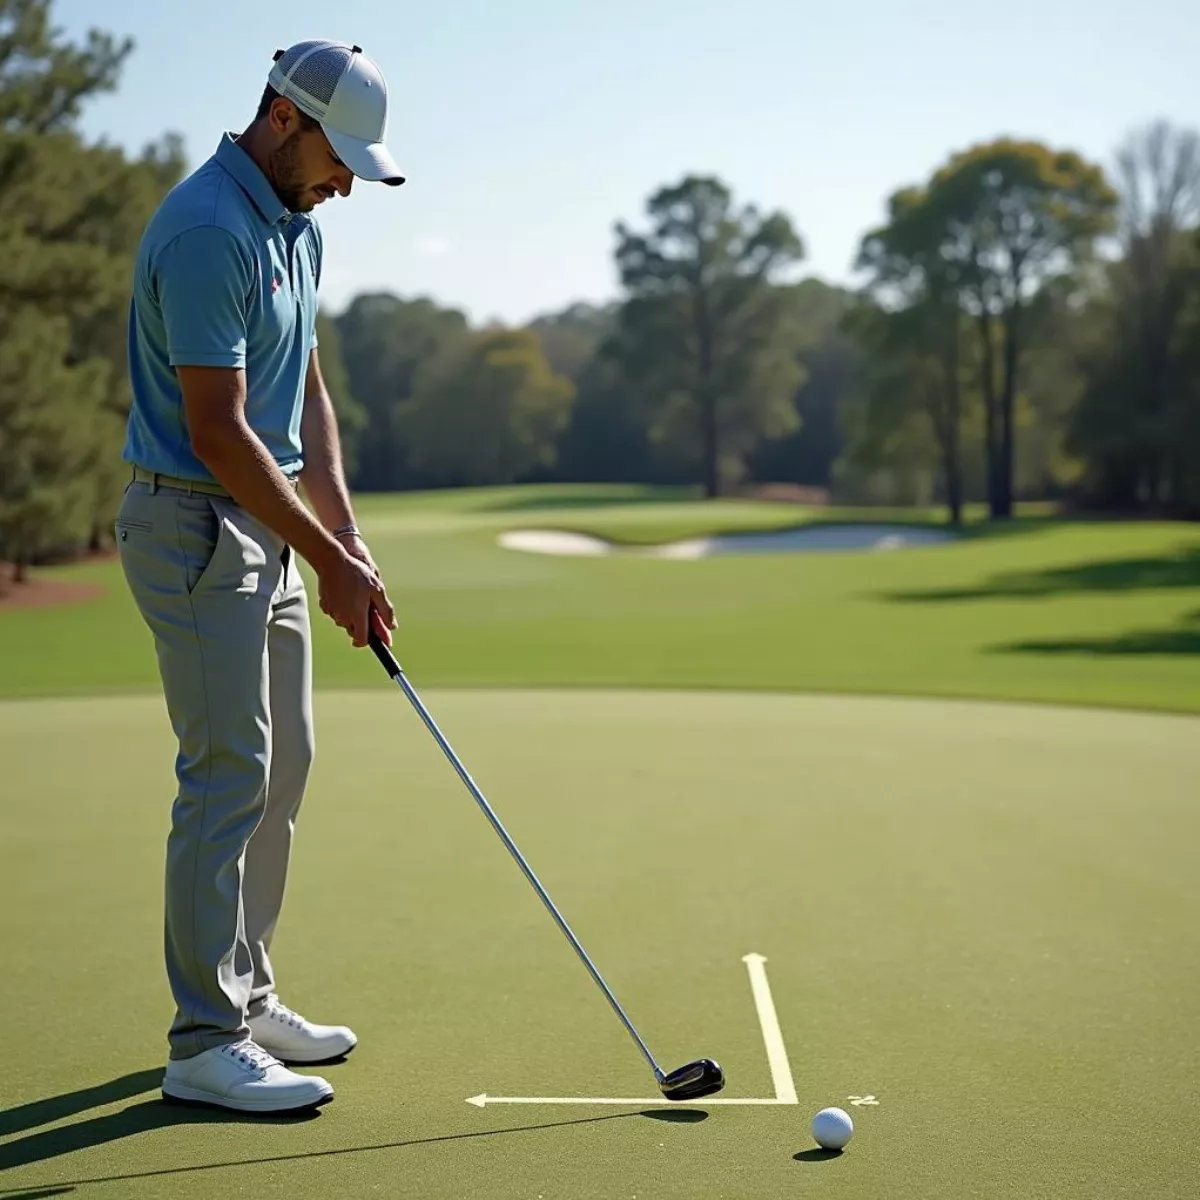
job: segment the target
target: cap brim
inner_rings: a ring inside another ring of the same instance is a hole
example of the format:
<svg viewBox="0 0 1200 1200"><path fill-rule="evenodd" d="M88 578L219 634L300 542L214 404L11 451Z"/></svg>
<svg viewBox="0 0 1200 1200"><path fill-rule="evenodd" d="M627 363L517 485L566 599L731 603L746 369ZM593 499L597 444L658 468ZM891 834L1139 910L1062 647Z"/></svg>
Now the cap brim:
<svg viewBox="0 0 1200 1200"><path fill-rule="evenodd" d="M351 170L355 176L368 181L385 183L392 186L403 184L406 179L383 142L373 142L349 136L336 130L325 128L324 132L337 155Z"/></svg>

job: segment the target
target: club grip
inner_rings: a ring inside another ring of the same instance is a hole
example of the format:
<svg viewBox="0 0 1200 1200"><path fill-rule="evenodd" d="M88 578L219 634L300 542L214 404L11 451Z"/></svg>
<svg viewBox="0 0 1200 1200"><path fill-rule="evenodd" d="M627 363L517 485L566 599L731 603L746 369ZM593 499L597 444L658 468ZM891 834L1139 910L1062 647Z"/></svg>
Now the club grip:
<svg viewBox="0 0 1200 1200"><path fill-rule="evenodd" d="M390 649L379 635L377 627L382 624L382 620L376 611L372 609L368 642L369 646L389 676L394 679L401 673L400 665Z"/></svg>

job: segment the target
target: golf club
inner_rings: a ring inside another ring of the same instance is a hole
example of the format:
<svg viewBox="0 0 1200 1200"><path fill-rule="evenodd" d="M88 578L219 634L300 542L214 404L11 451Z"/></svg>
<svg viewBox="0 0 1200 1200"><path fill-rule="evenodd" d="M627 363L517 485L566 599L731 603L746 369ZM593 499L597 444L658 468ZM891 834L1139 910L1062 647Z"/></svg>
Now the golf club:
<svg viewBox="0 0 1200 1200"><path fill-rule="evenodd" d="M399 663L378 632L379 616L372 610L372 622L369 638L370 647L391 678L400 686L547 908L636 1043L652 1069L661 1092L666 1099L677 1101L693 1100L716 1093L724 1087L724 1074L718 1063L706 1058L693 1061L668 1073L663 1071L593 963L438 727L405 675Z"/></svg>

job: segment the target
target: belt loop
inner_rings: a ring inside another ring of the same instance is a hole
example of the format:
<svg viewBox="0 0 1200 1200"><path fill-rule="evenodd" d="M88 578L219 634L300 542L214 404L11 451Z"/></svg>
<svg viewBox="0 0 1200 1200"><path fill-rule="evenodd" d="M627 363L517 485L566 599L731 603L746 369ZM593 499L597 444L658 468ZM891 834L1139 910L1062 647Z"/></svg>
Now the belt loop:
<svg viewBox="0 0 1200 1200"><path fill-rule="evenodd" d="M150 475L149 486L150 492L152 495L156 493L158 486L158 472L151 472Z"/></svg>

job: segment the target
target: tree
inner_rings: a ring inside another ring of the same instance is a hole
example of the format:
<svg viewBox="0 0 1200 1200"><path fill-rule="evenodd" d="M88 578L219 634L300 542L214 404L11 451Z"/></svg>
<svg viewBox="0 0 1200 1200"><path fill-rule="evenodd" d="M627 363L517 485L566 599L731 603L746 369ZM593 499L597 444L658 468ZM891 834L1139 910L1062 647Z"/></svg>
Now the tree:
<svg viewBox="0 0 1200 1200"><path fill-rule="evenodd" d="M917 240L955 270L958 302L974 320L978 332L980 391L983 400L991 516L1005 518L1012 513L1016 406L1022 352L1029 335L1027 320L1030 302L1048 280L1080 271L1093 257L1097 240L1112 229L1117 198L1102 169L1070 151L1057 151L1038 143L1002 139L957 153L933 177L905 215Z"/></svg>
<svg viewBox="0 0 1200 1200"><path fill-rule="evenodd" d="M861 350L841 326L855 299L847 289L831 286L811 277L790 287L802 379L793 399L800 427L789 435L761 443L749 462L751 477L760 482L791 482L817 488L826 488L831 484L834 465L843 449L843 434L838 412L860 369Z"/></svg>
<svg viewBox="0 0 1200 1200"><path fill-rule="evenodd" d="M178 140L168 137L131 161L113 147L86 145L73 125L86 99L113 88L131 45L93 30L83 47L66 44L50 26L46 0L0 0L0 260L5 266L0 278L0 446L0 556L16 561L18 574L40 555L98 543L119 497L120 444L128 405L124 337L132 257L146 219L183 167Z"/></svg>
<svg viewBox="0 0 1200 1200"><path fill-rule="evenodd" d="M128 160L120 151L107 147L90 147L81 154L81 173L90 186L89 201L74 223L74 237L85 244L100 247L110 260L93 292L87 313L76 316L72 355L80 360L99 359L107 365L103 397L90 415L93 433L86 471L92 481L92 521L87 543L97 551L108 538L112 520L129 477L121 456L131 396L126 368L130 263L142 232L165 193L183 176L184 156L180 139L170 134L148 145L136 160Z"/></svg>
<svg viewBox="0 0 1200 1200"><path fill-rule="evenodd" d="M322 309L316 317L316 331L320 369L336 415L344 469L347 479L354 479L358 466L360 444L368 425L367 410L353 397L341 346L341 339L336 322Z"/></svg>
<svg viewBox="0 0 1200 1200"><path fill-rule="evenodd" d="M557 374L578 382L594 357L600 345L612 330L615 314L615 305L598 306L577 301L559 312L547 314L530 322L528 328L537 335L551 369Z"/></svg>
<svg viewBox="0 0 1200 1200"><path fill-rule="evenodd" d="M0 128L9 133L22 132L38 135L71 128L87 99L116 88L121 66L134 47L131 38L117 42L111 35L92 29L83 47L65 44L50 23L50 0L0 0Z"/></svg>
<svg viewBox="0 0 1200 1200"><path fill-rule="evenodd" d="M488 330L474 334L466 345L456 344L420 370L412 398L400 407L398 419L412 465L439 483L456 487L511 483L538 467L552 465L558 436L566 424L574 389L570 381L552 372L535 333L527 330Z"/></svg>
<svg viewBox="0 0 1200 1200"><path fill-rule="evenodd" d="M1091 342L1084 363L1085 387L1072 424L1071 446L1085 461L1085 489L1092 502L1116 509L1147 505L1192 513L1200 507L1200 456L1196 412L1200 388L1195 349L1200 339L1200 253L1196 242L1200 219L1200 134L1158 121L1128 136L1117 154L1121 190L1120 233L1121 257L1108 269L1106 294L1095 303Z"/></svg>
<svg viewBox="0 0 1200 1200"><path fill-rule="evenodd" d="M881 431L894 431L917 413L924 414L939 454L945 500L953 523L960 522L964 497L962 441L962 316L958 302L964 273L961 264L946 256L931 226L927 197L915 189L901 189L889 199L889 223L865 235L857 259L857 268L870 272L865 291L876 300L853 311L847 324L868 355L863 396L866 411L856 452L860 459L888 444Z"/></svg>
<svg viewBox="0 0 1200 1200"><path fill-rule="evenodd" d="M716 178L689 176L676 185L658 190L648 201L649 230L639 233L618 222L616 261L628 297L621 306L611 351L620 362L623 375L655 413L654 434L687 450L700 464L706 495L718 496L725 481L743 472L746 458L764 438L778 437L794 430L798 424L792 398L801 377L787 292L774 285L803 255L802 242L782 212L761 216L752 205L735 210L730 190Z"/></svg>
<svg viewBox="0 0 1200 1200"><path fill-rule="evenodd" d="M354 488L367 491L383 491L418 486L427 481L413 468L405 435L397 419L399 408L413 396L415 376L421 367L468 338L467 318L459 311L441 308L427 298L404 300L387 292L357 295L335 321L351 396L365 414L365 424L356 440L356 468L349 481Z"/></svg>
<svg viewBox="0 0 1200 1200"><path fill-rule="evenodd" d="M949 483L963 468L955 440L963 410L954 390L961 384L958 364L970 362L974 365L982 408L988 496L992 518L1010 517L1015 493L1017 429L1022 419L1044 448L1052 432L1041 426L1021 389L1021 364L1039 343L1037 321L1054 309L1048 298L1061 281L1082 277L1094 261L1098 240L1111 229L1116 198L1101 169L1069 151L1056 151L1040 144L1002 139L955 154L924 186L901 189L890 198L888 223L864 237L857 265L869 272L868 293L887 311L910 314L895 330L906 327L922 360L934 354L946 390L939 411L928 410L936 425L948 490L962 495L962 489ZM923 392L928 398L929 362L925 360ZM1055 456L1048 448L1040 457L1047 463ZM962 318L969 319L970 345ZM1053 407L1042 403L1041 416Z"/></svg>
<svg viewBox="0 0 1200 1200"><path fill-rule="evenodd" d="M26 568L42 555L85 537L91 520L89 480L85 471L90 450L89 401L99 403L104 391L104 365L95 359L77 366L68 365L70 330L67 319L48 317L31 306L14 309L0 337L0 469L0 556L14 563L14 582L23 582Z"/></svg>
<svg viewBox="0 0 1200 1200"><path fill-rule="evenodd" d="M890 449L903 444L911 455L924 444L933 449L950 522L960 524L965 496L963 441L964 414L961 353L961 316L945 292L934 292L905 308L890 311L869 303L862 304L847 318L847 327L865 351L867 364L862 373L860 398L861 408L849 455L857 465L875 469L886 464Z"/></svg>

